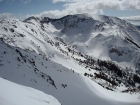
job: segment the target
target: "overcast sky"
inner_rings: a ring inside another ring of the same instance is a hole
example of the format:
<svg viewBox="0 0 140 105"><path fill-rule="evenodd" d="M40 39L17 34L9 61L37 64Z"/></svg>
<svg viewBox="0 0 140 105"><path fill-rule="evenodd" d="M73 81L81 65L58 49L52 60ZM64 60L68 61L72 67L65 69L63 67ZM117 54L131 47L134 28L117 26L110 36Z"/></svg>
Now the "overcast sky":
<svg viewBox="0 0 140 105"><path fill-rule="evenodd" d="M87 13L91 15L96 14L101 14L110 16L123 17L136 16L140 16L140 0L0 0L0 19L5 18L14 17L18 18L25 17L33 15L46 16L56 18L60 17L70 14L72 14Z"/></svg>

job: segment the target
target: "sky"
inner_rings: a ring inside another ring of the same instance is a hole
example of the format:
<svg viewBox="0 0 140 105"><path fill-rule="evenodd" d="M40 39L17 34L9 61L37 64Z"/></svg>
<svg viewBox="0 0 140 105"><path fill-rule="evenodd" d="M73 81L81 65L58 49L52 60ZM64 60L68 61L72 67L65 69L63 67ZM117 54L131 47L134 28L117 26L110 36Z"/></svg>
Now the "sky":
<svg viewBox="0 0 140 105"><path fill-rule="evenodd" d="M0 19L8 18L12 17L17 18L25 18L33 15L40 16L45 16L53 18L57 18L62 17L69 14L76 14L87 13L92 16L93 15L95 14L100 15L114 16L119 17L133 17L135 16L140 17L140 0L0 0Z"/></svg>

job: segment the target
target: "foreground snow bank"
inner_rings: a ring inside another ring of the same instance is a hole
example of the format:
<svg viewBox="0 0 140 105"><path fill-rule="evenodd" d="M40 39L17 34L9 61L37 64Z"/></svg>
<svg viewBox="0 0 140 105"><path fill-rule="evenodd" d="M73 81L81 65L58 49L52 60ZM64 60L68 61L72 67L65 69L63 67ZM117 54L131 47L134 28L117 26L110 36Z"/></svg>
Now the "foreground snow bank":
<svg viewBox="0 0 140 105"><path fill-rule="evenodd" d="M1 78L0 79L0 105L60 105L60 103L55 98L40 91L36 90L32 88L27 87L13 83L9 81L5 80Z"/></svg>

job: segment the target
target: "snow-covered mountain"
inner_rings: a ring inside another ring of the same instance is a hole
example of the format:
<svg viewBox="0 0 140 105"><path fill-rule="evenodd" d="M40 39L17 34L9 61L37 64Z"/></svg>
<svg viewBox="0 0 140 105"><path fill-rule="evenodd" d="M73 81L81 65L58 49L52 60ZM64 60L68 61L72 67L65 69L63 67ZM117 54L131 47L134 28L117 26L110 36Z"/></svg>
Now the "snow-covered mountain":
<svg viewBox="0 0 140 105"><path fill-rule="evenodd" d="M135 26L120 19L114 17L100 16L96 16L92 17L79 14L77 15L69 15L59 19L51 19L47 17L31 17L22 21L15 19L6 19L0 22L0 77L25 86L31 87L53 96L63 105L91 105L95 104L102 105L129 105L133 104L138 105L140 101L139 98L140 87L139 62L139 30ZM131 66L131 71L129 67L129 66Z"/></svg>
<svg viewBox="0 0 140 105"><path fill-rule="evenodd" d="M116 62L117 63L121 66L130 68L130 67L135 70L139 70L140 68L140 64L139 66L140 60L139 61L140 56L139 54L140 36L140 32L138 28L131 24L125 21L115 17L100 16L86 17L82 15L69 15L71 16L67 16L60 19L49 19L51 20L45 18L41 20L42 24L46 23L51 24L58 30L56 32L55 30L55 35L60 37L66 42L77 47L78 51L91 56L97 59L107 60L111 60Z"/></svg>

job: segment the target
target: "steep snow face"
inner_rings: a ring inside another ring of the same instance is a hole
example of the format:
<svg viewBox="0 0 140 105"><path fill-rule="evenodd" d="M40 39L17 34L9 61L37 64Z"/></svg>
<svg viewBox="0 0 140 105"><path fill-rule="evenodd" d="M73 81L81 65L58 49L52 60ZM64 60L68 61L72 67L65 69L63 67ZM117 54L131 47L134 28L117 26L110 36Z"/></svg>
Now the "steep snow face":
<svg viewBox="0 0 140 105"><path fill-rule="evenodd" d="M50 95L48 95L38 90L24 86L16 84L16 83L11 82L4 79L0 78L0 87L1 85L0 92L0 105L62 105L56 100L58 99L56 99Z"/></svg>
<svg viewBox="0 0 140 105"><path fill-rule="evenodd" d="M91 17L86 16L84 15L79 14L75 15L69 15L59 19L49 19L45 17L41 20L41 22L44 26L46 22L47 23L51 23L58 31L59 29L59 33L57 30L58 33L56 33L57 36L62 37L62 40L63 38L66 42L71 43L75 41L78 41L83 42L90 37L90 33L94 30L98 30L97 29L96 25L101 24L100 22L95 20ZM87 34L86 36L84 35Z"/></svg>

